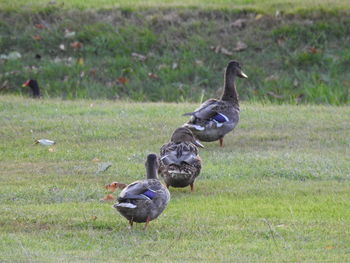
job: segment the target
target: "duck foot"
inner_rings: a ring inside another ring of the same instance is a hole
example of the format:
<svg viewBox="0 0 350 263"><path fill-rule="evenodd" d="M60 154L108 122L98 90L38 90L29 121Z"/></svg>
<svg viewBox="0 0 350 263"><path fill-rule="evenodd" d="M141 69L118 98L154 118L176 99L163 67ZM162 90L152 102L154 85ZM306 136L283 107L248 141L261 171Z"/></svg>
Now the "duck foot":
<svg viewBox="0 0 350 263"><path fill-rule="evenodd" d="M221 147L225 146L223 144L223 138L221 138L219 140L220 144L220 148Z"/></svg>
<svg viewBox="0 0 350 263"><path fill-rule="evenodd" d="M146 230L148 226L150 221L150 217L148 216L146 220L145 227L144 225L144 230Z"/></svg>
<svg viewBox="0 0 350 263"><path fill-rule="evenodd" d="M191 192L195 191L194 190L194 186L192 182L190 185Z"/></svg>

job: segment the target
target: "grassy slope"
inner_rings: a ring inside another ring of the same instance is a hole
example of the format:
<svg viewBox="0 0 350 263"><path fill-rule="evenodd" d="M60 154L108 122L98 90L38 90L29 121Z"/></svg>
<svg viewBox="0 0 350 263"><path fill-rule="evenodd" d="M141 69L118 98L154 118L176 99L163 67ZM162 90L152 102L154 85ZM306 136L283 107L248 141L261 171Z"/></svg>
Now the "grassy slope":
<svg viewBox="0 0 350 263"><path fill-rule="evenodd" d="M241 121L234 134L227 135L224 149L219 149L217 143L206 143L206 148L199 151L205 164L193 194L187 189L171 189L172 201L159 219L151 223L149 230L144 233L140 224L132 231L127 229L127 222L111 208L111 203L102 203L98 200L106 194L102 186L112 181L129 182L141 178L144 173L144 158L148 152L158 152L160 145L168 140L171 132L186 120L180 113L192 110L195 104L134 103L95 101L30 100L18 97L4 96L0 98L0 167L0 232L0 262L9 262L196 262L346 262L349 258L349 248L350 236L348 224L350 219L349 192L350 159L349 150L350 108L325 106L278 106L243 103ZM47 138L57 140L54 152L49 152L47 148L32 144L33 139ZM97 163L91 160L111 161L112 167L104 173L96 175Z"/></svg>
<svg viewBox="0 0 350 263"><path fill-rule="evenodd" d="M296 12L302 9L306 10L309 9L341 10L348 9L350 8L349 4L347 0L296 0L292 1L280 0L219 0L212 1L208 0L165 0L167 1L157 0L146 1L144 0L131 0L127 1L119 0L102 0L98 1L90 0L75 0L65 1L59 0L54 2L59 6L69 9L75 8L79 9L104 8L131 8L131 9L160 7L164 8L173 7L189 7L229 9L246 10L254 10L266 13L272 13L278 10L290 13ZM45 0L1 0L0 7L5 10L30 9L34 9L39 10L44 8L48 5L49 1Z"/></svg>
<svg viewBox="0 0 350 263"><path fill-rule="evenodd" d="M173 8L170 0L165 5L170 8L158 9L156 1L147 1L150 9L143 8L145 1L125 1L121 8L109 10L90 11L66 10L78 6L80 1L70 2L61 8L59 3L53 6L43 5L40 1L33 11L20 1L0 1L1 10L8 10L11 5L15 7L13 12L0 11L0 45L1 55L16 51L22 53L22 58L14 61L0 60L0 93L27 93L19 86L28 78L38 79L46 97L80 98L127 98L140 101L198 101L202 96L207 97L217 96L217 90L222 84L223 69L229 60L234 59L240 61L249 77L240 93L242 99L251 100L269 100L277 102L306 102L334 104L350 103L350 77L348 73L350 53L349 42L350 27L349 10L350 6L344 7L345 1L331 2L318 0L304 3L297 1L293 5L288 2L266 1L244 1L238 2L245 8L261 9L269 14L261 16L254 12L246 12L226 1L217 1L218 8L207 6L206 1L197 8ZM211 47L221 46L232 52L239 40L249 45L246 50L228 55L212 52ZM132 57L133 51L147 56L146 61L141 62ZM75 50L69 46L74 41L79 41L84 44L81 49ZM245 27L238 28L231 25L239 19L245 19ZM73 30L77 34L70 38L65 38L65 29ZM85 7L96 7L96 1L85 1ZM124 85L118 82L118 77L125 77L130 81ZM269 15L278 9L283 11L279 17ZM156 73L159 79L149 78L149 73ZM34 24L43 24L45 29L37 29ZM107 1L97 7L110 7ZM65 47L64 52L58 48L62 43ZM186 2L185 7L190 7L192 2ZM35 59L35 55L41 55L41 60ZM291 11L305 7L304 11ZM34 41L33 37L42 38ZM295 15L285 15L291 12Z"/></svg>

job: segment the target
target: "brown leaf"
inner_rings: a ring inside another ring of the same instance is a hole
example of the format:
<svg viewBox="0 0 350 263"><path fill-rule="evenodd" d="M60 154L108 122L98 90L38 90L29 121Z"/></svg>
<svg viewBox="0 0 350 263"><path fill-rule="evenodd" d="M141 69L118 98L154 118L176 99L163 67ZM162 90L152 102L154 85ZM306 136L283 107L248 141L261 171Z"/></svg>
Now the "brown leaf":
<svg viewBox="0 0 350 263"><path fill-rule="evenodd" d="M277 40L277 44L280 46L284 45L286 38L282 36L280 37L278 37Z"/></svg>
<svg viewBox="0 0 350 263"><path fill-rule="evenodd" d="M210 49L214 51L216 53L222 53L222 54L230 56L234 54L228 50L220 45L216 45L218 46L211 46Z"/></svg>
<svg viewBox="0 0 350 263"><path fill-rule="evenodd" d="M35 24L34 27L38 29L45 29L46 27L42 24Z"/></svg>
<svg viewBox="0 0 350 263"><path fill-rule="evenodd" d="M39 35L36 35L32 36L33 39L39 41L37 40L42 40L42 37Z"/></svg>
<svg viewBox="0 0 350 263"><path fill-rule="evenodd" d="M320 52L320 50L314 47L311 47L308 49L309 53L315 54Z"/></svg>
<svg viewBox="0 0 350 263"><path fill-rule="evenodd" d="M243 50L247 49L248 45L241 41L238 41L235 48L232 50L239 52L239 51L243 51Z"/></svg>
<svg viewBox="0 0 350 263"><path fill-rule="evenodd" d="M325 249L330 250L330 249L334 249L336 247L332 246L326 246Z"/></svg>
<svg viewBox="0 0 350 263"><path fill-rule="evenodd" d="M231 56L234 54L232 52L223 47L222 46L220 52L225 55Z"/></svg>
<svg viewBox="0 0 350 263"><path fill-rule="evenodd" d="M122 77L117 78L117 82L120 84L124 85L129 82L128 78L121 76Z"/></svg>
<svg viewBox="0 0 350 263"><path fill-rule="evenodd" d="M47 149L49 150L47 151L51 152L55 152L55 148L51 147Z"/></svg>
<svg viewBox="0 0 350 263"><path fill-rule="evenodd" d="M275 92L270 91L266 93L268 94L266 95L268 95L277 99L282 99L285 97L283 95L279 95L274 93Z"/></svg>
<svg viewBox="0 0 350 263"><path fill-rule="evenodd" d="M126 186L127 185L122 183L116 182L112 182L111 184L105 185L105 187L108 191L113 192L118 188L120 189L124 189Z"/></svg>
<svg viewBox="0 0 350 263"><path fill-rule="evenodd" d="M70 45L73 49L79 49L83 47L83 44L82 43L78 41L73 41L75 42L71 42Z"/></svg>
<svg viewBox="0 0 350 263"><path fill-rule="evenodd" d="M103 198L99 200L104 201L113 201L114 199L113 195L112 194L108 194Z"/></svg>
<svg viewBox="0 0 350 263"><path fill-rule="evenodd" d="M130 55L137 60L142 61L142 62L146 60L147 58L147 56L134 52Z"/></svg>
<svg viewBox="0 0 350 263"><path fill-rule="evenodd" d="M148 75L148 77L154 79L158 79L159 77L157 74L149 72Z"/></svg>
<svg viewBox="0 0 350 263"><path fill-rule="evenodd" d="M95 215L90 218L94 221L97 219L97 215L96 217Z"/></svg>
<svg viewBox="0 0 350 263"><path fill-rule="evenodd" d="M92 162L99 162L100 160L100 159L96 157L92 159Z"/></svg>
<svg viewBox="0 0 350 263"><path fill-rule="evenodd" d="M229 25L232 27L235 27L241 29L245 27L246 23L246 19L238 19Z"/></svg>

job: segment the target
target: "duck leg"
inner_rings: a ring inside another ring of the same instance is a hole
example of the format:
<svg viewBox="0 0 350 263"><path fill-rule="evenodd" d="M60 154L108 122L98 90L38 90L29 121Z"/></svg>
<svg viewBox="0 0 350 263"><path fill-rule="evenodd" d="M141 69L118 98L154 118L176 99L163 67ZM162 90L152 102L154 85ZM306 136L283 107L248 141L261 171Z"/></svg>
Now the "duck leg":
<svg viewBox="0 0 350 263"><path fill-rule="evenodd" d="M130 228L134 227L133 226L133 220L131 219L129 220Z"/></svg>
<svg viewBox="0 0 350 263"><path fill-rule="evenodd" d="M150 217L148 216L146 220L145 227L144 225L144 230L146 230L148 226L150 221Z"/></svg>
<svg viewBox="0 0 350 263"><path fill-rule="evenodd" d="M223 137L219 139L220 145L220 147L223 147Z"/></svg>
<svg viewBox="0 0 350 263"><path fill-rule="evenodd" d="M195 191L194 190L194 184L192 182L190 185L191 192Z"/></svg>

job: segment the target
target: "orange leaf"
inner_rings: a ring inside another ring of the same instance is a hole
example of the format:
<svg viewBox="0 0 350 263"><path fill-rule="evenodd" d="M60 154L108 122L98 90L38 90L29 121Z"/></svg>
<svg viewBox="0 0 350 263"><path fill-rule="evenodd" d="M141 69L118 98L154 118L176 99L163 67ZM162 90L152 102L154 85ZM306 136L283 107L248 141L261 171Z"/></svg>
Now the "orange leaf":
<svg viewBox="0 0 350 263"><path fill-rule="evenodd" d="M315 54L321 52L316 48L314 47L310 47L308 51L313 54Z"/></svg>
<svg viewBox="0 0 350 263"><path fill-rule="evenodd" d="M126 186L126 184L121 183L117 182L112 182L111 184L105 185L105 187L108 191L113 192L117 189L115 188L124 189Z"/></svg>
<svg viewBox="0 0 350 263"><path fill-rule="evenodd" d="M121 76L123 77L119 77L117 80L117 82L123 85L124 85L130 81L125 77Z"/></svg>
<svg viewBox="0 0 350 263"><path fill-rule="evenodd" d="M81 42L75 41L73 42L72 43L71 41L70 46L75 49L79 49L83 47L83 44Z"/></svg>
<svg viewBox="0 0 350 263"><path fill-rule="evenodd" d="M45 29L46 27L42 24L35 24L34 27L40 29Z"/></svg>
<svg viewBox="0 0 350 263"><path fill-rule="evenodd" d="M31 37L35 40L40 40L43 38L39 35L35 35Z"/></svg>
<svg viewBox="0 0 350 263"><path fill-rule="evenodd" d="M112 194L108 194L103 198L102 197L101 201L110 201L114 200L114 198Z"/></svg>
<svg viewBox="0 0 350 263"><path fill-rule="evenodd" d="M159 78L157 74L153 73L149 72L151 73L148 73L148 77L154 79L158 79Z"/></svg>

